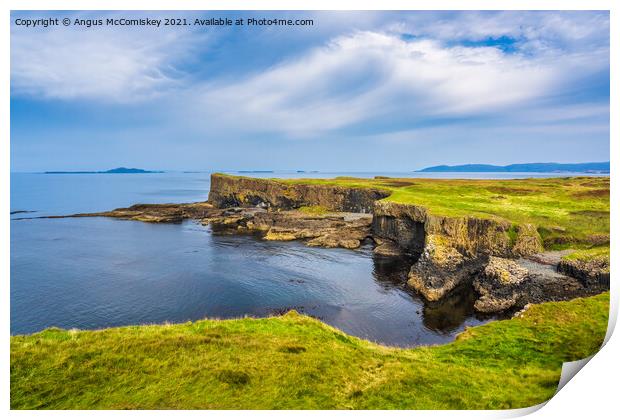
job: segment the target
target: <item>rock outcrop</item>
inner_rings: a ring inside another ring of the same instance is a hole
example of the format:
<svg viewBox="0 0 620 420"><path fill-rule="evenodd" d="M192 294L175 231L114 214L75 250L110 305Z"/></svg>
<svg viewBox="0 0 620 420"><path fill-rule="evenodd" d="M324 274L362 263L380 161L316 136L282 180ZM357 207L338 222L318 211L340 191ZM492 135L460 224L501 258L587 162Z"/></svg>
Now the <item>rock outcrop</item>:
<svg viewBox="0 0 620 420"><path fill-rule="evenodd" d="M386 248L393 254L395 247L419 260L412 267L409 277L408 284L431 301L440 299L463 282L471 278L472 274L479 270L483 261L490 256L514 257L536 253L542 250L540 238L535 228L529 225L516 226L504 220L470 217L449 217L430 214L426 208L420 206L382 201L377 201L374 206L372 230L372 235L383 242L378 252L383 253ZM390 244L389 248L383 244Z"/></svg>
<svg viewBox="0 0 620 420"><path fill-rule="evenodd" d="M528 278L529 274L528 270L518 264L513 260L492 256L484 269L473 282L474 289L481 296L474 304L475 309L480 312L492 312L503 311L511 308L517 304L519 289L522 283Z"/></svg>
<svg viewBox="0 0 620 420"><path fill-rule="evenodd" d="M221 211L210 204L205 202L199 202L197 203L169 204L137 204L127 208L120 208L105 212L89 213L81 213L68 216L46 216L46 218L81 217L108 217L152 223L180 223L186 219L201 219Z"/></svg>
<svg viewBox="0 0 620 420"><path fill-rule="evenodd" d="M202 219L202 224L209 224L218 229L231 230L235 232L261 232L264 240L278 240L282 241L299 240L305 240L307 245L333 248L337 247L350 248L358 248L363 240L370 236L371 215L362 214L328 214L319 216L306 214L297 210L283 211L269 211L258 208L230 208L224 210L219 214Z"/></svg>
<svg viewBox="0 0 620 420"><path fill-rule="evenodd" d="M558 271L564 274L578 279L586 286L600 286L609 288L610 282L609 260L600 258L595 258L586 261L575 259L576 260L562 259L558 265Z"/></svg>
<svg viewBox="0 0 620 420"><path fill-rule="evenodd" d="M389 191L371 188L353 188L334 185L293 183L288 183L270 179L263 179L240 177L214 173L211 177L211 188L209 193L208 202L219 208L234 207L251 207L260 206L272 209L288 210L295 209L305 206L320 206L329 211L360 213L371 213L374 202L390 195Z"/></svg>
<svg viewBox="0 0 620 420"><path fill-rule="evenodd" d="M438 301L460 285L469 280L474 273L480 269L480 258L467 257L450 244L446 237L434 234L426 236L425 246L422 254L412 266L409 273L407 284L416 290L429 301Z"/></svg>
<svg viewBox="0 0 620 420"><path fill-rule="evenodd" d="M479 296L474 305L476 311L486 313L500 312L516 308L521 308L530 303L539 303L547 301L557 301L592 295L602 292L606 288L602 285L587 285L576 279L557 272L555 266L543 264L527 259L513 260L495 257L490 257L486 266L476 277L473 283L473 287Z"/></svg>

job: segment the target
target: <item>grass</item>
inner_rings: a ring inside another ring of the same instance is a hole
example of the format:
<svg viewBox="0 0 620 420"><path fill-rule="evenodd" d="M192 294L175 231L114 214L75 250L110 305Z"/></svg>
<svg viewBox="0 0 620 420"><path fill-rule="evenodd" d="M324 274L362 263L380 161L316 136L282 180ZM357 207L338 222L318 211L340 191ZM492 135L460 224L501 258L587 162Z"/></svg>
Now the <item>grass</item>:
<svg viewBox="0 0 620 420"><path fill-rule="evenodd" d="M367 188L379 188L390 191L391 195L386 199L394 202L424 206L432 214L446 216L474 216L484 218L501 218L516 224L530 223L536 226L547 249L589 248L595 245L605 245L609 243L610 216L609 191L610 177L579 177L491 180L388 178L361 179L345 177L330 179L300 179L278 180L287 183L334 185Z"/></svg>
<svg viewBox="0 0 620 420"><path fill-rule="evenodd" d="M609 244L605 246L598 246L587 249L579 250L571 253L562 258L569 260L588 260L593 258L597 258L604 257L608 256L610 251Z"/></svg>
<svg viewBox="0 0 620 420"><path fill-rule="evenodd" d="M595 246L587 249L583 249L575 251L563 257L564 260L575 261L595 261L593 260L604 262L609 266L610 254L610 249L608 244L603 246ZM607 267L607 271L609 270Z"/></svg>
<svg viewBox="0 0 620 420"><path fill-rule="evenodd" d="M549 399L556 390L562 362L584 358L599 350L606 331L609 306L609 292L594 297L532 306L521 318L493 322L467 330L452 344L412 349L389 348L349 336L314 319L292 312L282 316L267 319L209 320L172 325L125 327L94 331L70 331L51 329L33 335L11 337L11 409L161 409L165 408L308 409L353 408L362 409L498 409L531 406Z"/></svg>
<svg viewBox="0 0 620 420"><path fill-rule="evenodd" d="M303 206L298 209L300 211L304 213L309 215L320 216L325 215L329 213L329 210L322 206L316 205L312 205L314 206Z"/></svg>

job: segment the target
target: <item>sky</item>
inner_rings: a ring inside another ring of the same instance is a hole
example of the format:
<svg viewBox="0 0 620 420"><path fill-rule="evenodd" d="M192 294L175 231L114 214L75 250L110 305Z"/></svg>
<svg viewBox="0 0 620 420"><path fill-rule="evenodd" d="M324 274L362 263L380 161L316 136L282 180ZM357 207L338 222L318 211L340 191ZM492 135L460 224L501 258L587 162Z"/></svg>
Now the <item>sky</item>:
<svg viewBox="0 0 620 420"><path fill-rule="evenodd" d="M165 170L287 170L352 171L411 171L433 165L474 163L503 164L534 162L588 162L609 160L609 12L576 11L572 12L299 12L88 12L11 12L11 171L100 170L121 166ZM74 26L75 19L148 18L172 17L193 20L215 17L313 19L313 26L165 26ZM71 26L35 28L16 25L16 19L34 19L47 17L70 18Z"/></svg>

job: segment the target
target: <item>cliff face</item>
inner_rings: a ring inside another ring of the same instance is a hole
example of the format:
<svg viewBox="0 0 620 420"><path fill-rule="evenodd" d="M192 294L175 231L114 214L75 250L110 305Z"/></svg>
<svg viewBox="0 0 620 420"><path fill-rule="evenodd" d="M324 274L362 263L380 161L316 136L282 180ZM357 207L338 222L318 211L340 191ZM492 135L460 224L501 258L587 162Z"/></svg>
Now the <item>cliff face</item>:
<svg viewBox="0 0 620 420"><path fill-rule="evenodd" d="M562 260L558 265L558 271L566 275L579 279L584 285L589 287L593 286L610 287L610 280L609 261L598 259L594 259L589 261L569 260Z"/></svg>
<svg viewBox="0 0 620 420"><path fill-rule="evenodd" d="M321 206L328 210L333 211L363 213L371 213L374 201L387 197L390 193L384 190L364 188L350 188L338 186L322 185L289 184L273 180L238 177L219 174L212 174L211 179L211 187L208 202L219 208L264 206L275 209L288 210L306 206Z"/></svg>
<svg viewBox="0 0 620 420"><path fill-rule="evenodd" d="M510 256L530 255L542 251L542 246L539 235L534 227L530 225L514 226L507 221L487 219L472 217L454 217L438 216L429 214L426 208L414 205L394 203L387 201L378 201L374 204L372 233L377 237L394 242L404 252L419 257L430 242L434 242L435 246L449 247L453 248L465 257L473 257L481 255Z"/></svg>
<svg viewBox="0 0 620 420"><path fill-rule="evenodd" d="M472 276L481 269L489 256L513 257L533 254L542 251L540 238L535 228L529 225L515 226L506 221L468 217L451 217L430 215L424 207L378 200L374 205L372 233L383 244L376 250L390 249L392 253L395 247L417 259L410 270L408 284L428 299L432 301L440 299L462 283L471 280ZM385 242L392 243L391 247L386 247Z"/></svg>

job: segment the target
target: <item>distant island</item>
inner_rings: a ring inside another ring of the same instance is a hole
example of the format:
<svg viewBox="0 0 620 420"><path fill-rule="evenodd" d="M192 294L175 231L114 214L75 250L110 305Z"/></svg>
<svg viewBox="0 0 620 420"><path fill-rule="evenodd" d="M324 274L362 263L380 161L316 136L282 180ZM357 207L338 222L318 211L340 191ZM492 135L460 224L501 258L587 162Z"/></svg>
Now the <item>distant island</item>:
<svg viewBox="0 0 620 420"><path fill-rule="evenodd" d="M503 166L484 164L470 164L450 166L444 165L428 167L415 172L567 172L590 173L610 173L610 162L592 162L590 163L570 163L566 164L558 163L532 163L514 164Z"/></svg>
<svg viewBox="0 0 620 420"><path fill-rule="evenodd" d="M111 169L104 171L47 171L43 173L48 174L135 174L158 173L163 173L163 171L153 171L136 168L131 168L119 167L117 168Z"/></svg>

